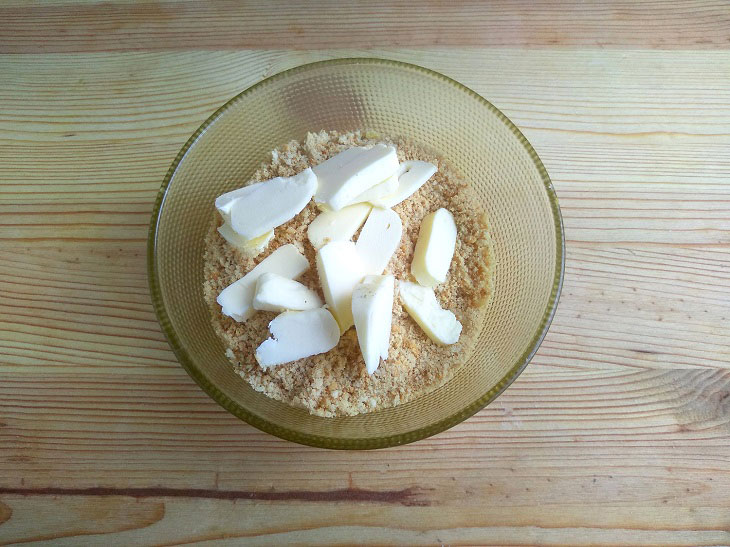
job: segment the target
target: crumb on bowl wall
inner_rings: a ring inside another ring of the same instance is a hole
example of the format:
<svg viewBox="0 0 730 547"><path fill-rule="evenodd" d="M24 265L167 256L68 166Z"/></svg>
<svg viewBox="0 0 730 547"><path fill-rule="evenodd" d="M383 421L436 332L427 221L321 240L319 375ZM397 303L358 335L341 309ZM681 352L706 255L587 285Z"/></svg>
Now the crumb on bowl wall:
<svg viewBox="0 0 730 547"><path fill-rule="evenodd" d="M265 251L255 258L244 256L225 241L217 231L220 220L213 207L211 225L205 240L204 265L204 295L210 309L213 327L226 346L226 354L237 373L257 391L320 416L354 415L400 404L443 385L468 357L479 333L479 328L492 290L491 243L485 215L475 208L476 201L466 183L442 160L407 141L359 133L322 132L308 134L303 143L293 141L272 152L272 161L257 170L250 182L262 181L278 176L292 176L350 147L385 142L397 145L399 160L424 160L438 165L438 171L418 192L393 208L402 217L403 237L385 272L393 274L397 280L413 280L410 267L421 221L429 213L443 207L453 214L458 230L455 252L446 281L434 288L441 306L452 311L463 326L461 338L455 345L443 347L435 345L405 311L396 290L389 355L372 376L367 374L354 327L345 332L336 347L328 352L264 370L255 362L254 353L259 344L269 337L268 324L277 314L272 312L259 312L242 324L222 314L216 298L223 289L244 275L281 245L292 243L305 255L311 267L297 280L322 295L315 264L315 251L307 238L307 226L320 213L312 201L294 219L275 229L275 234Z"/></svg>

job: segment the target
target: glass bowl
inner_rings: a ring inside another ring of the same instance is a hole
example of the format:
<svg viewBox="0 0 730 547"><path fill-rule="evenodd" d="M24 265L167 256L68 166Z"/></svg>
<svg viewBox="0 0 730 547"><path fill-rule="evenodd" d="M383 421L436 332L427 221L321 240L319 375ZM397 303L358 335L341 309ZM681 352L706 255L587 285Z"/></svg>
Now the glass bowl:
<svg viewBox="0 0 730 547"><path fill-rule="evenodd" d="M526 138L497 108L473 91L447 77L421 67L387 60L358 58L332 60L305 65L272 76L245 90L216 111L191 137L175 159L164 180L153 211L148 244L148 270L152 301L161 325L182 366L213 399L237 417L266 432L299 443L335 449L366 449L399 445L437 434L474 414L497 397L523 371L545 335L557 305L564 270L564 242L558 202L546 170ZM215 197L246 182L261 163L269 159L271 150L293 139L302 140L308 131L359 129L408 138L446 158L474 188L480 206L488 214L494 246L494 293L477 341L467 361L445 385L410 402L395 407L352 417L324 418L274 400L252 389L233 369L213 328L203 295L203 241L211 219Z"/></svg>

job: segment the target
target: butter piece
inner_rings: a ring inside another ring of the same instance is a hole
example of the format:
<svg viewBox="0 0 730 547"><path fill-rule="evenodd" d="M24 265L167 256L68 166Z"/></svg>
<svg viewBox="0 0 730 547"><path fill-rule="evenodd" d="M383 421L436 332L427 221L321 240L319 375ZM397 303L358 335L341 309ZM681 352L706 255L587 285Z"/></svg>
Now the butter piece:
<svg viewBox="0 0 730 547"><path fill-rule="evenodd" d="M382 144L378 144L370 148L356 147L348 149L318 165L313 168L318 180L318 185L314 198L317 203L326 205L332 210L336 211L353 202L355 198L370 188L384 181L398 170L398 161L395 147Z"/></svg>
<svg viewBox="0 0 730 547"><path fill-rule="evenodd" d="M456 225L452 215L448 210L441 208L425 217L422 221L411 267L411 272L419 283L424 286L432 287L445 281L454 252L457 233Z"/></svg>
<svg viewBox="0 0 730 547"><path fill-rule="evenodd" d="M416 160L409 160L400 164L397 174L398 178L398 188L392 194L382 197L370 200L373 205L386 208L393 207L408 198L414 193L433 176L437 170L436 166L427 162Z"/></svg>
<svg viewBox="0 0 730 547"><path fill-rule="evenodd" d="M220 235L231 245L237 248L243 254L248 257L254 257L261 253L268 245L274 234L273 230L251 240L247 240L235 232L228 223L225 223L216 229Z"/></svg>
<svg viewBox="0 0 730 547"><path fill-rule="evenodd" d="M300 311L322 307L323 303L317 293L298 282L274 273L269 272L261 275L257 280L255 293L252 303L254 309L259 310L283 312L287 310Z"/></svg>
<svg viewBox="0 0 730 547"><path fill-rule="evenodd" d="M233 204L237 199L248 195L256 191L263 183L259 182L237 189L221 195L215 201L215 206L222 218L225 224L230 224L231 220L231 209Z"/></svg>
<svg viewBox="0 0 730 547"><path fill-rule="evenodd" d="M235 232L247 239L252 239L265 233L290 220L304 208L312 197L317 188L317 178L310 167L292 177L277 177L254 187L254 189L235 199L230 206L231 226Z"/></svg>
<svg viewBox="0 0 730 547"><path fill-rule="evenodd" d="M370 212L371 205L362 203L346 207L338 211L330 211L321 213L309 224L307 232L308 238L315 249L319 249L323 246L332 241L348 241L362 225Z"/></svg>
<svg viewBox="0 0 730 547"><path fill-rule="evenodd" d="M316 261L320 283L323 290L325 301L338 323L341 334L354 324L352 313L352 292L356 284L360 282L366 274L365 268L355 248L355 244L349 241L335 241L324 246L317 252Z"/></svg>
<svg viewBox="0 0 730 547"><path fill-rule="evenodd" d="M383 273L395 251L399 246L402 234L402 223L398 214L391 209L373 208L359 235L356 245L356 249L365 266L367 274L379 275Z"/></svg>
<svg viewBox="0 0 730 547"><path fill-rule="evenodd" d="M303 311L290 311L282 313L269 323L269 327L272 337L264 341L256 350L255 357L260 366L264 369L326 352L335 347L338 343L340 334L338 325L330 312L322 307L313 310Z"/></svg>
<svg viewBox="0 0 730 547"><path fill-rule="evenodd" d="M391 274L386 276L366 276L363 281L354 287L352 298L352 311L359 344L366 366L367 374L373 374L378 367L381 359L387 360L390 342L394 288L394 278Z"/></svg>
<svg viewBox="0 0 730 547"><path fill-rule="evenodd" d="M432 341L440 345L451 345L458 341L462 329L462 325L451 311L442 309L435 296L433 289L421 286L413 283L400 281L399 286L399 292L405 309Z"/></svg>
<svg viewBox="0 0 730 547"><path fill-rule="evenodd" d="M391 175L390 177L366 190L362 193L352 200L351 204L354 204L370 202L379 198L387 196L398 190L398 179L397 175Z"/></svg>
<svg viewBox="0 0 730 547"><path fill-rule="evenodd" d="M261 275L271 272L293 280L309 269L309 263L293 244L287 244L278 248L243 277L225 288L217 297L217 303L221 305L223 314L232 318L237 321L242 322L254 315L253 300L258 279Z"/></svg>

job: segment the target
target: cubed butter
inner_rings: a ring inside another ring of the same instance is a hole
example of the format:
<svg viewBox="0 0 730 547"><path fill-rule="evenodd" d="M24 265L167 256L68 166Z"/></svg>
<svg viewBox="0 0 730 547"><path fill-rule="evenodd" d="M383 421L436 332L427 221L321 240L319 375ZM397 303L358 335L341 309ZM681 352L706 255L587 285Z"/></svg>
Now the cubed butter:
<svg viewBox="0 0 730 547"><path fill-rule="evenodd" d="M326 205L332 210L336 211L353 202L355 198L370 188L384 181L396 172L399 166L395 147L383 144L378 144L370 148L362 147L350 148L314 167L313 170L317 177L318 185L314 198L316 203Z"/></svg>
<svg viewBox="0 0 730 547"><path fill-rule="evenodd" d="M386 208L393 207L408 198L414 193L433 176L437 170L436 166L427 162L416 160L409 160L400 164L397 172L398 180L398 187L394 192L388 195L370 200L373 205Z"/></svg>
<svg viewBox="0 0 730 547"><path fill-rule="evenodd" d="M240 322L245 321L255 313L253 306L253 300L258 279L261 275L271 272L292 279L297 278L309 268L309 263L293 244L287 244L278 248L262 261L243 277L225 288L217 297L217 302L222 308L222 313Z"/></svg>
<svg viewBox="0 0 730 547"><path fill-rule="evenodd" d="M274 231L272 230L258 237L251 240L247 240L235 232L227 222L216 229L222 237L231 245L237 248L245 256L250 257L254 257L261 253L267 246L274 235Z"/></svg>
<svg viewBox="0 0 730 547"><path fill-rule="evenodd" d="M356 250L365 266L367 274L381 275L387 265L400 243L402 234L402 222L398 214L394 210L376 207L372 209L361 231L356 244Z"/></svg>
<svg viewBox="0 0 730 547"><path fill-rule="evenodd" d="M453 215L447 210L442 208L425 216L422 222L411 266L411 272L420 284L427 287L432 287L445 281L455 249L457 230Z"/></svg>
<svg viewBox="0 0 730 547"><path fill-rule="evenodd" d="M269 327L272 337L264 341L256 350L255 357L260 366L264 369L326 352L335 347L339 340L340 334L338 325L330 312L322 307L306 311L288 311L279 315L269 323Z"/></svg>
<svg viewBox="0 0 730 547"><path fill-rule="evenodd" d="M356 285L353 290L352 301L352 311L359 344L366 366L368 374L373 374L378 367L381 359L387 359L389 350L392 319L392 311L394 292L394 278L391 274L386 276L374 275L365 277L362 282Z"/></svg>
<svg viewBox="0 0 730 547"><path fill-rule="evenodd" d="M302 311L322 307L323 303L317 293L298 282L275 273L270 272L262 275L258 278L253 303L254 309L259 310L283 312L288 310L293 311Z"/></svg>
<svg viewBox="0 0 730 547"><path fill-rule="evenodd" d="M324 295L325 301L340 327L340 331L344 332L354 324L352 313L352 292L354 288L366 275L365 269L355 248L355 244L349 241L335 241L324 246L317 252L316 259L318 273L320 282Z"/></svg>
<svg viewBox="0 0 730 547"><path fill-rule="evenodd" d="M317 178L310 167L292 177L277 177L262 183L249 192L235 199L230 206L231 226L235 232L247 239L252 239L265 233L290 220L304 208L313 196L317 188Z"/></svg>
<svg viewBox="0 0 730 547"><path fill-rule="evenodd" d="M401 299L406 310L431 340L440 345L451 345L458 341L462 329L462 325L451 311L442 309L437 300L433 290L414 283L399 281L399 290Z"/></svg>
<svg viewBox="0 0 730 547"><path fill-rule="evenodd" d="M371 208L370 204L361 203L346 207L337 211L328 211L320 213L309 225L307 232L308 238L315 249L319 249L331 241L349 241L366 220Z"/></svg>

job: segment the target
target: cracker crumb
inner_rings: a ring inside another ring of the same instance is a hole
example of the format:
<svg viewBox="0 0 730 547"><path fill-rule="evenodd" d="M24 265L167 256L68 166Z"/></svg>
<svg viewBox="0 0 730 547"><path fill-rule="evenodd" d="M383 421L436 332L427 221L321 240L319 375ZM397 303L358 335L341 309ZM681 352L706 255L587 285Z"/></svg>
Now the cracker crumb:
<svg viewBox="0 0 730 547"><path fill-rule="evenodd" d="M272 152L271 161L257 169L249 183L263 181L278 176L292 176L348 148L385 142L397 146L399 160L423 160L437 165L438 171L418 192L393 208L403 220L403 238L386 270L398 280L415 281L409 270L422 218L443 206L453 214L458 232L455 252L446 281L435 288L436 296L443 307L452 311L464 327L459 342L444 348L433 343L403 308L396 285L389 356L371 376L367 374L354 327L345 332L336 347L328 352L264 370L255 362L254 353L259 344L269 337L268 324L278 314L261 311L242 324L222 314L216 298L225 287L242 277L277 248L288 243L294 244L310 263L310 269L297 279L323 297L317 274L314 249L307 238L307 226L320 213L312 201L291 221L275 229L275 237L258 257L245 256L226 242L216 230L221 221L213 208L211 227L205 239L203 288L215 331L227 347L226 353L236 372L257 391L280 401L303 408L316 415L328 417L359 414L404 403L443 385L468 358L479 333L479 328L492 292L492 245L486 215L476 207L477 201L467 183L442 159L407 140L387 138L374 133L321 131L307 134L303 142L292 141Z"/></svg>

